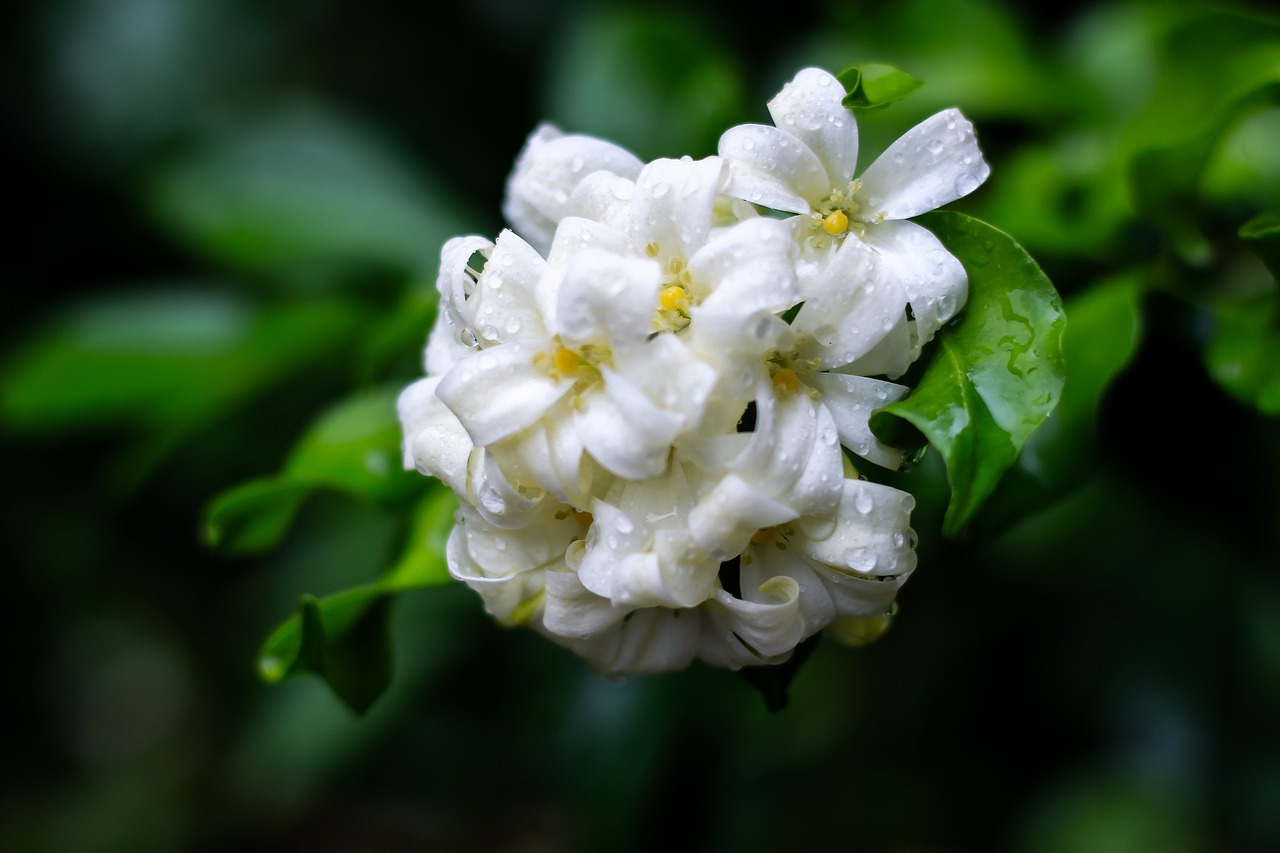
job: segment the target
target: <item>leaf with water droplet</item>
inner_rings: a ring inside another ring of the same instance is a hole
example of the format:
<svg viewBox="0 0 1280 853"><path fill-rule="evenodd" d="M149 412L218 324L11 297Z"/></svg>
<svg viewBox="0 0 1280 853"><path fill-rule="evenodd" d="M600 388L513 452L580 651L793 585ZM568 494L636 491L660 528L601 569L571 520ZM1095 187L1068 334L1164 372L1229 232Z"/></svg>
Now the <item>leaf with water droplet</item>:
<svg viewBox="0 0 1280 853"><path fill-rule="evenodd" d="M848 93L842 101L843 106L852 109L866 109L881 108L908 95L923 85L921 80L895 67L877 63L870 63L859 66L852 66L842 71L836 76Z"/></svg>
<svg viewBox="0 0 1280 853"><path fill-rule="evenodd" d="M911 395L874 413L870 427L886 444L916 447L925 440L943 454L952 493L944 522L944 535L955 536L971 520L1016 458L1031 433L1044 422L1060 397L1066 373L1062 344L1066 320L1059 295L1033 259L1007 234L982 221L954 212L935 212L919 218L962 263L969 277L969 301L957 322L938 333L938 345Z"/></svg>
<svg viewBox="0 0 1280 853"><path fill-rule="evenodd" d="M405 591L441 585L449 580L443 553L458 502L448 490L439 486L420 502L414 512L405 546L398 561L377 582L352 588L321 599L304 595L297 612L268 636L259 653L259 673L269 684L297 675L309 673L320 675L343 702L359 714L366 711L391 682L391 651L387 620L394 595Z"/></svg>

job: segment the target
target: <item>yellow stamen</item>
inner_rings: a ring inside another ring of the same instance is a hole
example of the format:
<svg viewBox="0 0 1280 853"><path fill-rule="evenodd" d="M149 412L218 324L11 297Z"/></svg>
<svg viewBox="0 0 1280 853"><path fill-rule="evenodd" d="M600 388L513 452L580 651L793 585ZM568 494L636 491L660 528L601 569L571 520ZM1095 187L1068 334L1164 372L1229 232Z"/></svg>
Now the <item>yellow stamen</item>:
<svg viewBox="0 0 1280 853"><path fill-rule="evenodd" d="M823 220L823 227L826 232L834 237L844 233L848 229L849 223L848 217L842 210L835 210L828 214Z"/></svg>
<svg viewBox="0 0 1280 853"><path fill-rule="evenodd" d="M574 511L572 514L577 521L584 526L590 526L593 522L593 515L589 512L584 510L582 511Z"/></svg>
<svg viewBox="0 0 1280 853"><path fill-rule="evenodd" d="M800 383L796 374L791 368L781 368L774 373L772 380L774 386L789 392L795 392L799 387Z"/></svg>
<svg viewBox="0 0 1280 853"><path fill-rule="evenodd" d="M556 351L554 355L554 364L557 371L562 374L568 374L572 373L579 367L581 360L578 354L567 348L561 346Z"/></svg>
<svg viewBox="0 0 1280 853"><path fill-rule="evenodd" d="M776 534L775 529L771 527L758 530L750 537L752 543L759 544L765 544L772 540Z"/></svg>
<svg viewBox="0 0 1280 853"><path fill-rule="evenodd" d="M678 310L681 302L687 299L686 291L681 287L677 285L667 287L659 293L660 303L663 309L670 311Z"/></svg>

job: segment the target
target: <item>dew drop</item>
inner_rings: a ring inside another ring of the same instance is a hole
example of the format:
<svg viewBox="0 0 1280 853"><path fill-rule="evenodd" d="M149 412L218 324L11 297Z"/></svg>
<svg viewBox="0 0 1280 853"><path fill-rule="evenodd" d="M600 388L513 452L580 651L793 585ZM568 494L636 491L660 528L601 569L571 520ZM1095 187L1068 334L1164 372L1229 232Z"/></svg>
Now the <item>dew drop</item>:
<svg viewBox="0 0 1280 853"><path fill-rule="evenodd" d="M876 554L872 549L865 547L845 550L843 557L848 567L859 572L870 572L876 566Z"/></svg>
<svg viewBox="0 0 1280 853"><path fill-rule="evenodd" d="M941 153L944 147L944 143L939 139L933 139L928 142L926 146L929 152L935 155Z"/></svg>
<svg viewBox="0 0 1280 853"><path fill-rule="evenodd" d="M619 516L615 522L615 526L619 533L628 534L634 530L634 524L627 516Z"/></svg>
<svg viewBox="0 0 1280 853"><path fill-rule="evenodd" d="M504 323L504 331L509 335L514 335L520 331L521 327L521 321L516 317L511 317Z"/></svg>
<svg viewBox="0 0 1280 853"><path fill-rule="evenodd" d="M956 196L964 196L972 192L979 186L980 182L978 178L973 174L969 172L965 172L958 176L955 182L954 188Z"/></svg>
<svg viewBox="0 0 1280 853"><path fill-rule="evenodd" d="M857 494L854 500L855 509L860 513L864 515L869 514L874 508L874 499L868 492L860 490Z"/></svg>

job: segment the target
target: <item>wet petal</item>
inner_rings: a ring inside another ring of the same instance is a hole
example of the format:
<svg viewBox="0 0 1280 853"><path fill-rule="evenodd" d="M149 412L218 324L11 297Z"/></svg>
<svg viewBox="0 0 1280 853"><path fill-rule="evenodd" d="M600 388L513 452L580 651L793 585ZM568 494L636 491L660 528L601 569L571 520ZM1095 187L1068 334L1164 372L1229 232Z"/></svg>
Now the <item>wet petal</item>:
<svg viewBox="0 0 1280 853"><path fill-rule="evenodd" d="M906 219L937 208L972 192L989 176L990 170L978 147L972 124L955 109L948 109L918 124L893 143L860 177L861 187L856 197L862 206L862 218L880 215L887 219Z"/></svg>
<svg viewBox="0 0 1280 853"><path fill-rule="evenodd" d="M833 75L818 68L806 68L798 73L769 103L769 111L777 127L801 140L823 164L827 177L827 192L836 187L843 187L855 176L858 142L857 127L853 112L843 106L841 102L846 93L843 87Z"/></svg>
<svg viewBox="0 0 1280 853"><path fill-rule="evenodd" d="M800 139L780 129L764 125L741 125L724 132L719 143L719 155L729 163L730 177L725 193L774 210L801 214L810 212L814 205L830 195L832 188L826 170L821 161Z"/></svg>

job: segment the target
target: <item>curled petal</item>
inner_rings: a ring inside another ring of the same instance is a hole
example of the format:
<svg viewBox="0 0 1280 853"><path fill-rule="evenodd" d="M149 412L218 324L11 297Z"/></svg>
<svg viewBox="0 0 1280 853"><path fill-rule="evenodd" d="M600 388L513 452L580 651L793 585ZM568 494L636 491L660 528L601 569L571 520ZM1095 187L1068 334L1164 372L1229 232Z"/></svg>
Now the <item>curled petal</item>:
<svg viewBox="0 0 1280 853"><path fill-rule="evenodd" d="M709 664L736 670L744 666L781 663L805 637L806 625L800 611L800 587L793 578L780 576L767 581L754 591L757 600L738 599L721 589L702 607L705 621L699 644L698 657Z"/></svg>
<svg viewBox="0 0 1280 853"><path fill-rule="evenodd" d="M790 227L782 222L765 218L754 218L735 225L711 240L689 260L689 270L703 310L734 313L743 319L757 313L780 313L800 301L794 270L794 249ZM697 292L705 287L708 292Z"/></svg>
<svg viewBox="0 0 1280 853"><path fill-rule="evenodd" d="M654 673L678 670L687 667L696 654L701 628L701 620L696 610L674 610L666 608L649 608L633 611L623 620L585 640L559 640L605 675L620 676L636 673Z"/></svg>
<svg viewBox="0 0 1280 853"><path fill-rule="evenodd" d="M425 475L439 477L456 495L467 495L468 466L474 446L462 425L435 393L441 377L429 377L412 384L401 393L397 406L404 434L403 461L406 469L414 468Z"/></svg>
<svg viewBox="0 0 1280 853"><path fill-rule="evenodd" d="M642 346L648 338L658 295L660 269L652 259L623 257L589 248L577 256L566 271L558 293L554 330L568 346L604 345L616 355L627 349Z"/></svg>
<svg viewBox="0 0 1280 853"><path fill-rule="evenodd" d="M511 231L505 229L499 236L471 295L460 312L475 338L484 346L522 340L540 339L546 337L543 318L537 302L538 283L547 270L547 263L529 244Z"/></svg>

